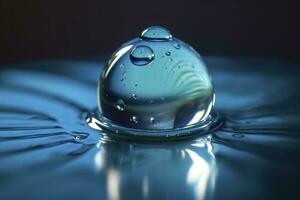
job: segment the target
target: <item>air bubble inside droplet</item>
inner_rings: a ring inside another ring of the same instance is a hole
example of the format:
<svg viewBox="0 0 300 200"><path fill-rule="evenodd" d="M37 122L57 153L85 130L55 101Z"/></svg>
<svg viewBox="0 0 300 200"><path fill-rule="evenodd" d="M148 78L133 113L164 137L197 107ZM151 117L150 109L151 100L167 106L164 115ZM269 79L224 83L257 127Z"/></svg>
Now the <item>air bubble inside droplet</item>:
<svg viewBox="0 0 300 200"><path fill-rule="evenodd" d="M181 47L181 45L179 43L175 42L174 47L176 49L180 49Z"/></svg>
<svg viewBox="0 0 300 200"><path fill-rule="evenodd" d="M99 112L97 124L104 130L108 130L114 132L118 130L120 135L126 135L156 137L174 137L193 134L197 132L204 132L215 123L215 114L212 112L214 104L214 91L205 64L198 53L191 47L187 44L173 37L166 28L154 26L156 27L150 27L143 31L140 37L131 40L123 45L114 53L104 69L102 73L98 88L99 104Z"/></svg>
<svg viewBox="0 0 300 200"><path fill-rule="evenodd" d="M137 95L136 94L132 94L131 96L135 101L137 99Z"/></svg>
<svg viewBox="0 0 300 200"><path fill-rule="evenodd" d="M131 121L135 123L136 125L138 122L136 115L135 117L134 115L131 119Z"/></svg>
<svg viewBox="0 0 300 200"><path fill-rule="evenodd" d="M123 100L121 99L120 98L117 102L116 107L119 111L123 111L125 107L125 104Z"/></svg>
<svg viewBox="0 0 300 200"><path fill-rule="evenodd" d="M151 123L153 124L155 121L154 117L151 117L150 120Z"/></svg>
<svg viewBox="0 0 300 200"><path fill-rule="evenodd" d="M165 54L166 56L170 56L171 54L171 52L170 51L166 51Z"/></svg>

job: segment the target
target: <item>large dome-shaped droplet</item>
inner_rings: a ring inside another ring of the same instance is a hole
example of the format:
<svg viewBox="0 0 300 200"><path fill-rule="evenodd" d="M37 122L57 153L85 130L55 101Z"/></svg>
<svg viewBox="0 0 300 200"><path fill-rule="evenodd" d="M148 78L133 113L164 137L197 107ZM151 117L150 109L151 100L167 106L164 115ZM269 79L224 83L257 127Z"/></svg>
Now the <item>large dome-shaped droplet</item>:
<svg viewBox="0 0 300 200"><path fill-rule="evenodd" d="M130 58L133 64L141 66L141 65L145 65L151 62L154 58L154 54L153 50L149 47L144 45L140 45L132 49L132 51L130 53Z"/></svg>
<svg viewBox="0 0 300 200"><path fill-rule="evenodd" d="M171 34L166 28L158 26L152 26L146 29L142 32L141 37L142 39L146 39L156 41L168 41L172 39L172 35Z"/></svg>
<svg viewBox="0 0 300 200"><path fill-rule="evenodd" d="M102 129L108 129L115 133L118 129L118 135L122 134L145 136L167 136L169 137L181 135L186 135L201 131L211 123L214 97L214 90L204 62L200 56L192 47L178 39L172 37L169 31L162 27L154 26L146 29L143 33L141 37L131 40L123 45L114 53L104 69L101 76L98 93L99 99L99 124Z"/></svg>

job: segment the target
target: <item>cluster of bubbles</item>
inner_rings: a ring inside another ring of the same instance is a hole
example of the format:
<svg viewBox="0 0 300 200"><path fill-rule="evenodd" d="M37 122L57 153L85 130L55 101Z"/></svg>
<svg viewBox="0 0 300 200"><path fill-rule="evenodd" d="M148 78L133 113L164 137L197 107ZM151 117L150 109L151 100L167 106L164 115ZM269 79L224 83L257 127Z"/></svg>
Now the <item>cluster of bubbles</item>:
<svg viewBox="0 0 300 200"><path fill-rule="evenodd" d="M99 100L100 119L106 124L110 124L134 130L138 129L141 130L159 131L179 129L184 129L202 124L209 119L214 103L214 93L210 78L207 72L204 62L198 53L189 45L173 37L167 29L159 26L153 26L144 30L139 37L129 41L116 50L103 70L99 83L98 94Z"/></svg>

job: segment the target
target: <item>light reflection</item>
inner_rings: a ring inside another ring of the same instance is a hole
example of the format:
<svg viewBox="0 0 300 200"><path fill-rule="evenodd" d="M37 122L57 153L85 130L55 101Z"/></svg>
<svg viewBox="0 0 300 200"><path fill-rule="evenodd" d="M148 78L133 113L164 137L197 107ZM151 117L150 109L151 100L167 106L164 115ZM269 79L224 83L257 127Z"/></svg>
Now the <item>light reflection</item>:
<svg viewBox="0 0 300 200"><path fill-rule="evenodd" d="M211 104L208 105L207 111L208 109L209 111L213 109L212 108L215 102L215 94L213 97L213 101L209 103ZM210 112L206 112L203 118L204 119L205 119L209 116Z"/></svg>
<svg viewBox="0 0 300 200"><path fill-rule="evenodd" d="M120 198L120 193L119 189L120 179L121 178L118 170L114 169L110 169L108 172L107 177L107 188L108 196L110 200L119 200Z"/></svg>
<svg viewBox="0 0 300 200"><path fill-rule="evenodd" d="M215 162L215 159L212 146L210 142L198 142L198 143L191 145L201 147L206 146L207 151L211 157L210 162L210 163L194 151L193 151L189 149L185 149L185 150L191 159L192 160L192 164L188 172L187 177L187 183L194 185L194 190L196 198L197 199L207 199L206 197L206 193L208 189L207 187L210 186L210 190L214 191L215 183L215 179L217 174L217 170Z"/></svg>
<svg viewBox="0 0 300 200"><path fill-rule="evenodd" d="M214 191L214 185L217 173L217 169L215 159L213 152L213 148L210 142L212 136L207 136L191 141L186 141L171 143L146 143L119 141L110 139L100 140L97 146L98 150L95 155L95 168L99 176L104 176L106 181L107 195L110 199L118 199L121 197L127 199L137 198L138 199L148 199L158 195L162 196L166 195L171 199L177 198L185 194L185 199L208 199ZM172 188L181 188L174 191ZM195 192L190 193L190 189Z"/></svg>
<svg viewBox="0 0 300 200"><path fill-rule="evenodd" d="M108 77L107 76L112 68L119 59L120 58L133 47L133 45L129 45L125 47L124 47L119 50L113 55L111 59L113 61L111 62L109 61L108 65L109 65L106 72L105 71L104 77Z"/></svg>
<svg viewBox="0 0 300 200"><path fill-rule="evenodd" d="M101 171L104 166L105 166L105 158L104 156L105 152L104 152L105 150L103 149L101 150L96 153L94 161L95 167L97 171Z"/></svg>
<svg viewBox="0 0 300 200"><path fill-rule="evenodd" d="M149 187L148 178L147 176L144 176L142 184L142 190L143 198L146 199L147 199L149 191Z"/></svg>
<svg viewBox="0 0 300 200"><path fill-rule="evenodd" d="M100 121L93 117L89 116L86 118L86 123L91 127L94 129L102 131L101 127L97 124L102 123Z"/></svg>
<svg viewBox="0 0 300 200"><path fill-rule="evenodd" d="M188 125L192 125L198 123L200 121L201 121L202 118L205 119L207 118L203 118L204 112L205 114L204 110L200 110L202 111L198 111L191 120L188 124ZM208 113L209 115L209 112Z"/></svg>

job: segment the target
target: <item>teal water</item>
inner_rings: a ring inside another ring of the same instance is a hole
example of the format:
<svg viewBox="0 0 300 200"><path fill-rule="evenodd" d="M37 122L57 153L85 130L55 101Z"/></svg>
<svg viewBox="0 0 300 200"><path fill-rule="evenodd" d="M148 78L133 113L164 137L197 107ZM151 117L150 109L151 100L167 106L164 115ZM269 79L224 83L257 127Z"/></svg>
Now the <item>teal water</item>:
<svg viewBox="0 0 300 200"><path fill-rule="evenodd" d="M216 96L215 110L219 113L222 126L212 133L189 139L169 142L130 141L112 138L107 134L89 127L85 118L97 108L97 84L105 59L80 59L43 61L5 66L0 70L0 199L21 199L25 200L40 199L209 199L281 199L297 197L300 178L299 166L300 141L299 70L300 64L286 61L262 59L250 59L222 57L204 57L213 80Z"/></svg>

